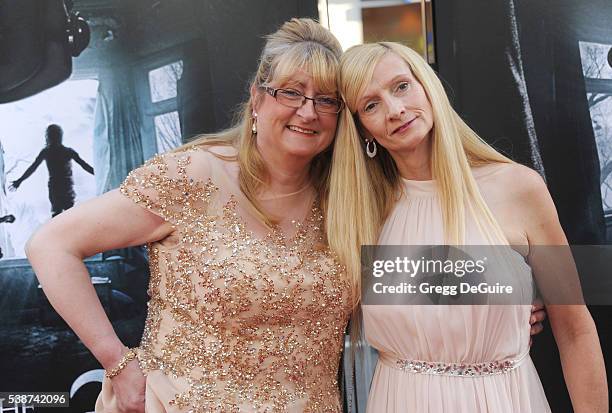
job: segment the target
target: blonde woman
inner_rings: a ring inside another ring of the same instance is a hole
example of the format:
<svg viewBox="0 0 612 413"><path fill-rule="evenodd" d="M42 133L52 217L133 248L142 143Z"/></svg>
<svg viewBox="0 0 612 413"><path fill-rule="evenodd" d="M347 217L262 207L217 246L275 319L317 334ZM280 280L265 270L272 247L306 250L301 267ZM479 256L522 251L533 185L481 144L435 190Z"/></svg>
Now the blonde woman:
<svg viewBox="0 0 612 413"><path fill-rule="evenodd" d="M28 243L27 254L49 300L107 371L96 412L234 412L238 411L341 412L341 403L337 375L347 321L353 304L350 278L327 248L321 207L327 200L330 147L336 133L338 114L344 107L337 94L336 73L342 48L330 32L310 19L293 19L268 37L241 116L235 127L218 134L202 137L172 153L157 156L129 175L120 188L61 214L40 229ZM139 349L126 349L116 335L95 294L82 259L98 252L148 242L151 271L149 308L145 331Z"/></svg>
<svg viewBox="0 0 612 413"><path fill-rule="evenodd" d="M328 240L352 272L359 272L359 248L360 244L435 245L512 245L518 258L522 253L533 268L542 266L532 254L532 247L538 245L566 245L567 241L559 223L554 205L543 181L537 173L506 158L482 141L454 112L436 75L415 51L395 43L377 43L352 47L342 56L340 70L340 89L349 110L341 115L340 128L346 132L339 134L335 143L327 220ZM379 359L369 393L367 408L368 412L550 412L536 369L529 357L529 305L499 306L363 305L363 331L368 342L379 351ZM549 305L547 310L560 352L564 373L575 412L608 412L605 369L595 326L584 305ZM531 269L524 263L517 275L531 277Z"/></svg>

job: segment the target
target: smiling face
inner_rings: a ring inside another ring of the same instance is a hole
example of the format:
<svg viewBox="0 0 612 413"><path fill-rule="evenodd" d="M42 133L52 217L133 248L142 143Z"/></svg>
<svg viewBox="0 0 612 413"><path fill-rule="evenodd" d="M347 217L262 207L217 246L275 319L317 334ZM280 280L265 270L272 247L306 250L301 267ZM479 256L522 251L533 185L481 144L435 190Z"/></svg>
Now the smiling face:
<svg viewBox="0 0 612 413"><path fill-rule="evenodd" d="M280 103L270 94L260 88L251 90L254 95L254 110L257 115L257 145L264 156L272 154L301 158L309 161L328 147L332 142L335 134L338 114L319 113L314 109L313 101L308 100L299 108L288 107ZM272 82L268 85L273 88L289 89L309 97L317 97L322 96L337 97L332 93L326 93L319 89L312 76L303 71L299 70L283 82Z"/></svg>
<svg viewBox="0 0 612 413"><path fill-rule="evenodd" d="M360 121L369 136L374 138L378 143L387 149L394 158L403 154L414 151L422 144L427 144L433 127L433 111L428 98L422 86L412 73L407 63L395 53L387 52L375 66L371 80L361 96L357 99L357 112Z"/></svg>

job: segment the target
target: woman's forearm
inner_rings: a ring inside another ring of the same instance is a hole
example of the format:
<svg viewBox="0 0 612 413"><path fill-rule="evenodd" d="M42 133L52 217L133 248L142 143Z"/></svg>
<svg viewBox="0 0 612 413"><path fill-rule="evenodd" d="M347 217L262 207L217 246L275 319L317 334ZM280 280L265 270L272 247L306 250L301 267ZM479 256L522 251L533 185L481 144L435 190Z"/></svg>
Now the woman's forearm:
<svg viewBox="0 0 612 413"><path fill-rule="evenodd" d="M558 344L564 376L572 402L574 412L579 413L587 412L592 413L608 413L608 392L606 374L602 352L594 323L590 318L590 324L581 327L581 331L572 333L562 332L554 332Z"/></svg>
<svg viewBox="0 0 612 413"><path fill-rule="evenodd" d="M61 317L65 320L105 369L112 368L118 361L124 351L124 347L115 332L103 308L91 282L88 271L81 258L52 245L59 245L48 239L39 239L35 237L27 244L26 251L28 258L49 301Z"/></svg>

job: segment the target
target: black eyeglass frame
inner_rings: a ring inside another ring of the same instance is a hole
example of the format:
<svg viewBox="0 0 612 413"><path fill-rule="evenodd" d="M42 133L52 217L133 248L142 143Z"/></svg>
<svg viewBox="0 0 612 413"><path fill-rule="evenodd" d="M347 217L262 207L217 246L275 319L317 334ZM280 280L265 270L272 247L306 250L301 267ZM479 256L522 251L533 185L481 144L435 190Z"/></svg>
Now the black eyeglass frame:
<svg viewBox="0 0 612 413"><path fill-rule="evenodd" d="M317 100L322 98L313 97L309 97L304 95L298 91L293 89L279 88L275 88L267 86L258 86L271 96L279 103L285 106L297 109L305 104L306 100L310 100L313 101L313 105L317 113L332 114L338 114L344 109L345 105L343 99L331 98L339 102L339 107L337 111L333 112L320 112L317 109ZM289 106L278 101L277 94L280 91L289 91L298 95L302 96L302 101L300 106Z"/></svg>

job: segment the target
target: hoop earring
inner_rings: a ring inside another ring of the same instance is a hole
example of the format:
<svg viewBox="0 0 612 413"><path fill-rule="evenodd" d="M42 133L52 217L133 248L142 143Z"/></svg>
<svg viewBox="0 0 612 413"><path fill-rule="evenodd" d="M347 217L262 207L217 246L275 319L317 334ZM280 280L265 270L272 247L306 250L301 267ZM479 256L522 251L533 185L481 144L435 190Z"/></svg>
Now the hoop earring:
<svg viewBox="0 0 612 413"><path fill-rule="evenodd" d="M372 139L366 141L366 153L369 158L373 158L376 156L377 152L377 147L376 143L374 139ZM373 144L373 149L370 149L370 144Z"/></svg>
<svg viewBox="0 0 612 413"><path fill-rule="evenodd" d="M253 135L256 135L257 133L257 114L255 113L253 113L252 127L251 130Z"/></svg>

